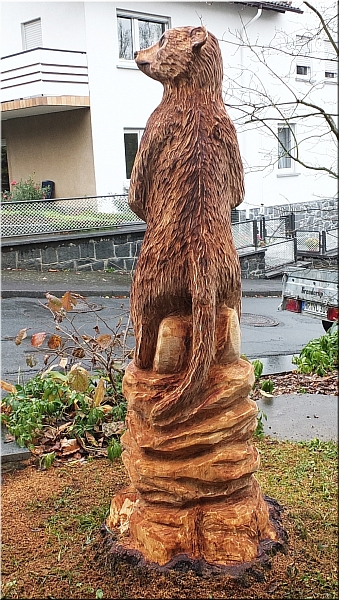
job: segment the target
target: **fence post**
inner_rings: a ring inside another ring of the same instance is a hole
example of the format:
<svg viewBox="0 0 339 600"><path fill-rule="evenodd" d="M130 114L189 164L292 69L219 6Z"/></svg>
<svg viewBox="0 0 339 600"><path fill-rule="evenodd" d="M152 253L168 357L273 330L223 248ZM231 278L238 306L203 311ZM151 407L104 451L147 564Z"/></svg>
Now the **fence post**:
<svg viewBox="0 0 339 600"><path fill-rule="evenodd" d="M293 238L294 250L294 261L296 264L297 260L297 239L296 234Z"/></svg>
<svg viewBox="0 0 339 600"><path fill-rule="evenodd" d="M321 254L325 254L326 252L326 231L322 230L320 234L320 252Z"/></svg>
<svg viewBox="0 0 339 600"><path fill-rule="evenodd" d="M253 220L253 243L256 250L258 246L258 231L257 220Z"/></svg>
<svg viewBox="0 0 339 600"><path fill-rule="evenodd" d="M259 233L260 237L264 242L266 239L266 233L265 220L265 216L263 215L260 220L259 222L259 226L260 230Z"/></svg>
<svg viewBox="0 0 339 600"><path fill-rule="evenodd" d="M291 212L284 217L285 221L285 234L287 238L290 237L294 237L296 236L295 225L295 214Z"/></svg>

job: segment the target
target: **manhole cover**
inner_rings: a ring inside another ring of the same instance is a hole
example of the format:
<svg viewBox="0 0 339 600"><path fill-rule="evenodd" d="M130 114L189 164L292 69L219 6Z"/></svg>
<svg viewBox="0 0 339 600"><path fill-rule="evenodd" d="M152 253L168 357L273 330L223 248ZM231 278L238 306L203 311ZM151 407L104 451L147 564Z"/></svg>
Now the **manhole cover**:
<svg viewBox="0 0 339 600"><path fill-rule="evenodd" d="M243 313L241 316L241 325L247 325L257 327L273 327L278 325L280 322L271 318L260 315L257 315L249 313Z"/></svg>
<svg viewBox="0 0 339 600"><path fill-rule="evenodd" d="M82 313L102 310L104 307L103 305L99 305L92 303L83 301L78 299L76 306L70 311L67 312L71 312Z"/></svg>

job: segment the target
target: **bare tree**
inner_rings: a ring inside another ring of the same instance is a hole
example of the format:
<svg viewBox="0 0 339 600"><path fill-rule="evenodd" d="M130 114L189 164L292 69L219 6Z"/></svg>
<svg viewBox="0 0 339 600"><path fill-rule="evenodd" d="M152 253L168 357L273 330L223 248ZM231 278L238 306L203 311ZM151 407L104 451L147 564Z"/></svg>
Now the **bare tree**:
<svg viewBox="0 0 339 600"><path fill-rule="evenodd" d="M225 104L231 111L239 132L255 127L270 138L260 165L247 166L247 171L271 168L278 162L278 167L282 165L282 161L295 161L307 169L326 173L333 177L338 177L337 158L338 126L334 100L326 100L326 96L333 96L331 87L327 85L337 81L338 44L337 39L337 18L335 4L320 10L305 0L304 5L313 15L314 25L306 29L302 19L297 30L291 34L277 29L269 43L262 44L259 40L250 42L250 23L242 23L242 28L231 35L231 41L221 40L229 46L229 50L234 58L238 57L239 68L228 68L225 77ZM298 122L297 132L295 126ZM275 142L272 146L272 138Z"/></svg>

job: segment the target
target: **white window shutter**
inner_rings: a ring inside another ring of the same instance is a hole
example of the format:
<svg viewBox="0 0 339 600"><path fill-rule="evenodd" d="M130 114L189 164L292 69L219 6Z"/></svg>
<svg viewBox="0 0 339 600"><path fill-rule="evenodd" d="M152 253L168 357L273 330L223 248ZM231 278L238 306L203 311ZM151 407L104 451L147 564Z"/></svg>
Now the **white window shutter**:
<svg viewBox="0 0 339 600"><path fill-rule="evenodd" d="M325 57L324 68L325 73L333 73L332 77L336 79L338 75L338 64L336 55L333 46L329 40L324 40L324 53Z"/></svg>
<svg viewBox="0 0 339 600"><path fill-rule="evenodd" d="M43 46L42 45L42 39L41 18L24 23L23 26L23 42L24 50L27 50Z"/></svg>
<svg viewBox="0 0 339 600"><path fill-rule="evenodd" d="M296 57L296 64L302 66L310 68L311 66L310 53L311 49L310 44L311 46L311 41L309 37L297 35L296 38L296 46L299 56Z"/></svg>

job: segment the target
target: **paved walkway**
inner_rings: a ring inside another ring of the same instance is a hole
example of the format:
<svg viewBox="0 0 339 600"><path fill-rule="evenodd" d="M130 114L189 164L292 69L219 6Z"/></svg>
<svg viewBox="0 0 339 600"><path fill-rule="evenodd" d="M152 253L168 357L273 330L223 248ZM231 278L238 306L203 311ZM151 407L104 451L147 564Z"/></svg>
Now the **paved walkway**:
<svg viewBox="0 0 339 600"><path fill-rule="evenodd" d="M269 401L258 401L259 408L268 416L264 424L265 433L278 439L301 440L310 440L316 438L324 441L338 439L337 418L338 400L336 396L331 396L303 394L289 394L275 397ZM44 298L46 291L60 296L68 290L86 296L100 295L105 296L128 296L130 292L131 276L115 272L91 271L78 273L72 272L48 272L42 273L34 271L4 270L1 277L1 298L28 297ZM273 279L242 279L242 296L280 296L282 288L281 277ZM15 442L5 443L5 434L2 430L1 439L1 463L4 468L8 468L20 463L29 457L30 453L25 449L19 448Z"/></svg>
<svg viewBox="0 0 339 600"><path fill-rule="evenodd" d="M46 292L50 292L55 295L70 291L86 296L101 295L117 296L130 294L131 276L117 272L92 271L81 272L67 271L46 272L11 270L2 270L1 275L1 294L3 298L16 297L43 297ZM244 296L280 296L282 291L281 276L274 279L242 279L242 291Z"/></svg>

